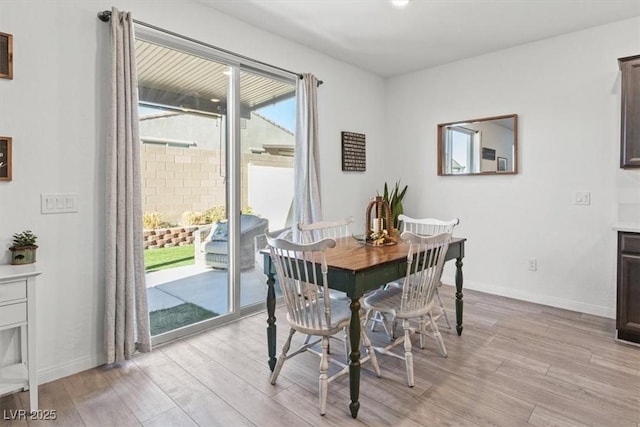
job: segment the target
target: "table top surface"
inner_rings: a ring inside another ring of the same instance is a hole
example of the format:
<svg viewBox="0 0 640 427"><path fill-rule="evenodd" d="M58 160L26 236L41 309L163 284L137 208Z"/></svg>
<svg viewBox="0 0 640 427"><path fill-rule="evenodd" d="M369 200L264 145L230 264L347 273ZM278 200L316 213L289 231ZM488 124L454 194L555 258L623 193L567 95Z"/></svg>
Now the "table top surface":
<svg viewBox="0 0 640 427"><path fill-rule="evenodd" d="M336 238L336 247L326 249L326 259L328 267L357 273L368 269L386 264L402 262L407 256L409 245L408 243L401 241L394 245L376 246L364 244L352 237L345 237L341 238ZM461 244L467 239L453 237L451 244ZM268 254L269 250L262 250L262 254Z"/></svg>
<svg viewBox="0 0 640 427"><path fill-rule="evenodd" d="M351 237L346 237L342 238L337 238L335 248L329 248L326 252L326 257L327 265L330 267L356 272L363 271L371 267L383 265L389 263L396 263L406 259L409 247L408 243L401 241L393 245L379 246L364 244ZM453 238L451 244L465 242L465 238Z"/></svg>
<svg viewBox="0 0 640 427"><path fill-rule="evenodd" d="M406 258L409 251L409 244L405 242L400 241L394 245L380 246L367 245L362 243L351 237L343 237L336 239L336 247L327 249L326 255L328 266L345 270L350 270L354 272L362 271L373 266L377 266L389 263L393 263L401 261ZM461 243L467 239L454 237L450 243Z"/></svg>

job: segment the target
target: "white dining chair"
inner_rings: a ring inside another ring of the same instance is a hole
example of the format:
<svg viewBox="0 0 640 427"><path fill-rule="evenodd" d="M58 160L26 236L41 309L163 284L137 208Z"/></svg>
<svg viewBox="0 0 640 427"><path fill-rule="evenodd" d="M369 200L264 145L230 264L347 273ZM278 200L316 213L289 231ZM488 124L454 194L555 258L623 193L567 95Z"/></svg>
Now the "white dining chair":
<svg viewBox="0 0 640 427"><path fill-rule="evenodd" d="M329 221L320 221L313 223L298 223L297 227L299 231L299 240L303 243L308 243L327 238L335 239L339 238L352 236L350 226L355 219L351 216L341 220ZM345 292L330 289L328 294L330 298L342 300L348 304L349 299ZM307 342L311 337L307 336ZM348 354L346 354L347 360L348 364ZM322 287L319 292L323 292Z"/></svg>
<svg viewBox="0 0 640 427"><path fill-rule="evenodd" d="M413 358L411 337L415 331L420 335L420 347L424 349L424 335L430 335L435 339L439 351L443 357L447 357L447 351L433 314L435 292L441 277L446 255L451 238L451 233L443 233L433 236L420 236L408 231L401 233L401 238L410 244L407 256L407 270L402 287L393 286L378 290L371 295L364 298L363 306L367 311L365 322L370 319L374 312L390 313L396 321L401 321L404 334L385 347L375 347L375 351L405 360L407 382L410 387L414 386ZM398 354L390 351L396 346L404 342L404 354ZM429 325L432 332L426 331Z"/></svg>
<svg viewBox="0 0 640 427"><path fill-rule="evenodd" d="M335 239L345 237L352 237L350 226L354 221L354 217L349 217L345 219L333 221L322 221L308 224L298 223L297 226L300 233L300 241L303 243L308 243L327 238ZM342 299L348 299L346 293L334 290L330 290L329 294L331 298Z"/></svg>
<svg viewBox="0 0 640 427"><path fill-rule="evenodd" d="M284 344L271 377L271 384L275 384L285 362L292 357L306 351L320 356L319 396L321 416L326 413L327 396L329 383L348 372L349 365L329 357L329 339L342 331L347 344L351 314L351 310L347 301L322 297L328 295L329 287L325 251L329 248L335 247L335 239L326 239L306 244L300 244L277 238L267 232L267 241L287 310L287 319L290 325L289 336ZM375 373L379 378L380 372L375 353L366 331L362 330L361 334L362 342L367 351L365 356L359 361L362 363L371 360ZM293 336L297 332L315 337L313 341L307 340L295 351L289 352ZM328 376L329 361L337 364L343 368L335 374ZM321 352L312 347L321 342ZM349 351L348 345L345 345L345 352Z"/></svg>
<svg viewBox="0 0 640 427"><path fill-rule="evenodd" d="M300 233L300 239L302 243L307 243L327 238L335 239L345 237L351 237L351 232L350 225L354 222L354 217L349 217L343 220L331 221L322 221L308 224L298 223L297 226Z"/></svg>
<svg viewBox="0 0 640 427"><path fill-rule="evenodd" d="M443 220L432 218L426 218L418 219L402 214L398 217L402 231L409 231L422 236L436 235L442 233L452 233L454 228L459 224L459 219L455 218L451 220ZM380 312L373 315L371 319L371 331L374 331L377 323L381 323L390 340L395 339L395 329L397 325L393 318L386 313ZM438 282L435 292L435 298L437 305L437 312L433 315L436 320L443 319L445 325L448 329L452 328L446 309L439 293L439 289L443 283ZM402 282L395 281L387 284L386 287L398 287L402 286Z"/></svg>

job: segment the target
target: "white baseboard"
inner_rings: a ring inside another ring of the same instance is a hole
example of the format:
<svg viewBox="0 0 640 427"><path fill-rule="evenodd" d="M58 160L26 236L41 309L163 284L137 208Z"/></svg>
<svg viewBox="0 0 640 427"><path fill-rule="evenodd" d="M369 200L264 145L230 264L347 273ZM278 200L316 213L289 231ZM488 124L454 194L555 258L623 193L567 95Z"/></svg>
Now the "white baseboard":
<svg viewBox="0 0 640 427"><path fill-rule="evenodd" d="M531 293L524 291L477 282L471 281L464 279L463 284L463 295L465 289L473 290L495 295L536 303L549 306L612 319L615 319L616 315L615 307L598 306L577 301L567 300L546 295ZM456 282L454 276L448 277L443 276L442 281L444 285L454 286L452 284Z"/></svg>
<svg viewBox="0 0 640 427"><path fill-rule="evenodd" d="M42 384L57 380L61 378L66 377L105 364L105 360L103 355L93 355L75 359L59 365L43 369L38 371L38 383Z"/></svg>

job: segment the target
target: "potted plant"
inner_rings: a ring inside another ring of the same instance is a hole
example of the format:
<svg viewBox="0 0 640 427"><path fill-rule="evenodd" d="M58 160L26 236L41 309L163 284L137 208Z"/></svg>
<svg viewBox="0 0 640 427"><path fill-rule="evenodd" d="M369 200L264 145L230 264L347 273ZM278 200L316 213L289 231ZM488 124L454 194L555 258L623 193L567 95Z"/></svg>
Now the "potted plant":
<svg viewBox="0 0 640 427"><path fill-rule="evenodd" d="M399 224L398 218L400 214L403 214L403 200L405 196L407 189L407 185L400 191L400 183L399 181L395 183L395 186L390 193L387 183L385 181L384 187L383 198L390 208L392 220L392 225L390 228L395 231L397 231Z"/></svg>
<svg viewBox="0 0 640 427"><path fill-rule="evenodd" d="M20 233L15 233L12 238L12 246L9 248L12 253L11 262L13 265L28 264L36 262L36 250L38 247L36 244L37 236L30 230L26 230Z"/></svg>

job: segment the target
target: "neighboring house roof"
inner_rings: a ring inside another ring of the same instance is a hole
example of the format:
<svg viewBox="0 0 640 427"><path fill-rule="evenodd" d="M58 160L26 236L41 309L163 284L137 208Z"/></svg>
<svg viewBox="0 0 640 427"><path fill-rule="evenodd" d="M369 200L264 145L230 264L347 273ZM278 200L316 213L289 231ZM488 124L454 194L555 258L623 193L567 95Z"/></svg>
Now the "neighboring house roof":
<svg viewBox="0 0 640 427"><path fill-rule="evenodd" d="M452 169L458 171L463 171L465 168L465 166L463 166L460 164L454 159L452 159Z"/></svg>
<svg viewBox="0 0 640 427"><path fill-rule="evenodd" d="M199 114L172 112L159 112L146 115L140 118L140 133L142 142L166 145L170 146L195 147L203 149L219 149L224 136L224 118L213 117ZM294 149L294 133L260 114L252 111L250 120L243 119L241 133L243 152L261 153L265 152L276 155L292 156Z"/></svg>
<svg viewBox="0 0 640 427"><path fill-rule="evenodd" d="M259 113L254 111L252 114L260 118L284 131L290 135L294 136L294 133L288 129L273 121L269 119L263 115Z"/></svg>

